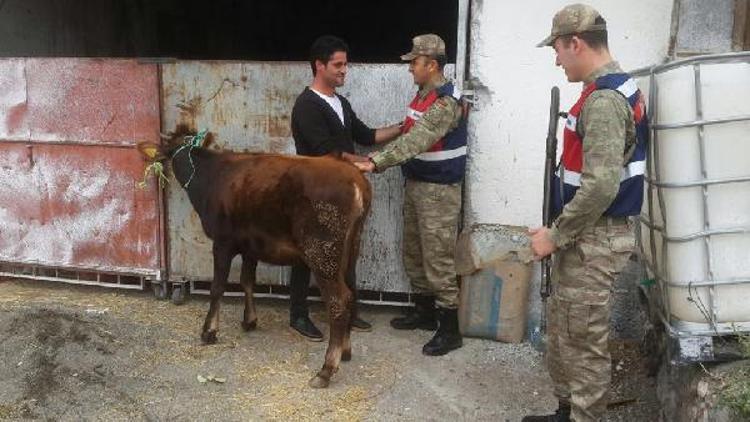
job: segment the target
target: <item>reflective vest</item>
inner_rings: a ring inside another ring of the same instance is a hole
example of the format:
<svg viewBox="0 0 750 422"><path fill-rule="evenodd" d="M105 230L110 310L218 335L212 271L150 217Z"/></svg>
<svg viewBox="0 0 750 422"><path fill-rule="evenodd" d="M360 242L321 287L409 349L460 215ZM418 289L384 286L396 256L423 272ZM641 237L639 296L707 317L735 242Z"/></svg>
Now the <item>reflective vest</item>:
<svg viewBox="0 0 750 422"><path fill-rule="evenodd" d="M635 127L636 143L633 154L621 170L620 185L617 196L603 215L617 217L631 216L640 214L643 199L644 175L646 168L646 153L649 140L648 123L643 95L632 78L624 72L602 76L584 88L580 98L569 111L564 130L564 143L562 156L557 172L553 175L551 204L553 220L561 213L564 205L571 201L581 184L581 176L583 168L583 141L576 129L577 121L586 100L590 94L599 89L609 89L617 91L626 98L633 111Z"/></svg>
<svg viewBox="0 0 750 422"><path fill-rule="evenodd" d="M459 183L464 177L466 163L467 141L467 134L466 119L462 117L458 126L433 144L430 149L414 157L402 165L402 172L406 178L432 183L445 184ZM445 96L452 96L458 100L460 96L452 83L448 83L430 92L423 99L417 94L409 106L406 118L401 133L408 133L421 117L438 98Z"/></svg>

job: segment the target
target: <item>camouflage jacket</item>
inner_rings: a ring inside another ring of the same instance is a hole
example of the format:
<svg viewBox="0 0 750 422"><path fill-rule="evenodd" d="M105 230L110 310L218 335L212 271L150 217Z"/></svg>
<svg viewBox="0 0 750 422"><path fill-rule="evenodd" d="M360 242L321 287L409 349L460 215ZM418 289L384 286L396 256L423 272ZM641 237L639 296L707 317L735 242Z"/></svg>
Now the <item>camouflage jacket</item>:
<svg viewBox="0 0 750 422"><path fill-rule="evenodd" d="M401 135L387 145L371 158L378 171L382 171L390 167L397 166L426 151L436 142L459 125L462 114L461 107L455 98L446 96L438 98L407 133ZM420 88L418 94L422 99L433 90L445 84L446 80L442 77L437 82L428 84Z"/></svg>
<svg viewBox="0 0 750 422"><path fill-rule="evenodd" d="M554 222L550 234L552 239L558 248L567 248L585 228L594 225L607 209L615 198L619 189L621 171L624 161L624 152L630 150L636 141L633 112L626 99L615 90L601 89L592 93L585 102L577 124L577 130L583 140L583 166L581 178L581 186L571 201L565 205L560 216ZM622 72L618 63L613 61L599 68L585 79L584 87L603 75Z"/></svg>

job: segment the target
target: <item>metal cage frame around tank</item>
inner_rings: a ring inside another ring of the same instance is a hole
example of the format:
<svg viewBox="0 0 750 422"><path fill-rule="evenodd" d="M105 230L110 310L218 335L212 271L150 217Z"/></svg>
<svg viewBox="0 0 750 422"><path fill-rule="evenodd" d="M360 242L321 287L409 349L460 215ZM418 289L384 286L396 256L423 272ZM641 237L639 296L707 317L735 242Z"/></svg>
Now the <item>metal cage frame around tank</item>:
<svg viewBox="0 0 750 422"><path fill-rule="evenodd" d="M750 174L742 177L712 179L707 177L706 162L706 141L704 131L705 126L745 121L750 121L750 115L744 115L713 119L704 119L702 100L701 66L708 64L734 63L743 62L750 63L750 52L738 52L693 57L640 69L630 72L633 77L649 77L649 115L651 141L649 146L647 160L654 165L647 166L646 184L649 213L647 217L641 216L639 221L649 228L649 246L644 245L642 236L637 236L642 256L645 251L644 247L649 247L653 261L642 260L656 280L660 295L661 306L657 310L658 316L670 335L677 337L727 335L750 331L750 322L730 323L717 323L717 308L714 301L717 286L728 285L750 284L750 278L722 280L714 277L714 268L711 252L711 238L720 235L750 233L750 227L736 227L712 230L708 210L708 186L745 182L750 182ZM661 182L659 151L656 147L659 140L659 134L663 131L690 127L698 127L698 133L701 179L696 181L681 183ZM696 120L665 124L660 123L656 104L658 99L659 91L656 75L684 66L692 66L694 74ZM703 230L684 236L669 236L666 229L667 221L663 191L667 189L691 188L702 187L703 223ZM681 284L669 278L665 268L659 268L659 262L657 258L656 231L662 234L661 261L666 267L668 252L668 244L703 239L703 248L706 261L707 279L695 282L690 282ZM668 294L670 287L708 288L707 323L711 329L694 329L676 326L669 318L671 314ZM654 201L658 201L659 207L662 211L662 225L654 222ZM652 167L654 174L650 174Z"/></svg>

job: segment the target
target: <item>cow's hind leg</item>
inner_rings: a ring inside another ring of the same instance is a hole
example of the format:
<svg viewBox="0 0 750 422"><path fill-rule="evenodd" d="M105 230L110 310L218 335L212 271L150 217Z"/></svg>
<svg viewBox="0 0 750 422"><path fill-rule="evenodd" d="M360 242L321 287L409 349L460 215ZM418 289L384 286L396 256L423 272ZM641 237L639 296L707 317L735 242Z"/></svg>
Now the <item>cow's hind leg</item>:
<svg viewBox="0 0 750 422"><path fill-rule="evenodd" d="M322 369L310 380L309 385L314 388L324 388L329 385L331 377L338 369L342 357L345 335L349 328L352 298L352 294L341 276L337 280L326 280L318 278L319 282L319 287L327 305L330 324L329 343Z"/></svg>
<svg viewBox="0 0 750 422"><path fill-rule="evenodd" d="M351 337L351 321L358 316L357 292L356 279L356 266L359 255L360 239L364 218L360 215L352 215L354 222L349 233L348 233L346 242L347 248L345 249L346 263L345 281L352 294L349 323L344 333L342 355L341 359L344 361L350 361L352 356Z"/></svg>
<svg viewBox="0 0 750 422"><path fill-rule="evenodd" d="M216 344L219 321L220 300L224 293L233 255L228 248L222 246L214 242L213 248L214 268L214 277L211 289L209 310L204 323L201 336L202 341L206 344Z"/></svg>
<svg viewBox="0 0 750 422"><path fill-rule="evenodd" d="M351 347L351 320L357 316L356 291L355 277L356 278L354 267L355 268L356 263L349 262L349 269L346 275L346 285L351 294L351 299L348 307L349 321L343 334L341 361L350 361L352 356Z"/></svg>
<svg viewBox="0 0 750 422"><path fill-rule="evenodd" d="M343 336L342 346L341 361L350 361L352 357L351 346L351 324L349 323L346 327ZM350 320L351 318L352 312L350 311Z"/></svg>
<svg viewBox="0 0 750 422"><path fill-rule="evenodd" d="M257 316L254 304L253 293L255 283L256 275L257 260L251 258L245 254L242 259L242 264L240 280L245 294L245 305L243 317L242 328L245 331L249 331L254 330L257 326Z"/></svg>

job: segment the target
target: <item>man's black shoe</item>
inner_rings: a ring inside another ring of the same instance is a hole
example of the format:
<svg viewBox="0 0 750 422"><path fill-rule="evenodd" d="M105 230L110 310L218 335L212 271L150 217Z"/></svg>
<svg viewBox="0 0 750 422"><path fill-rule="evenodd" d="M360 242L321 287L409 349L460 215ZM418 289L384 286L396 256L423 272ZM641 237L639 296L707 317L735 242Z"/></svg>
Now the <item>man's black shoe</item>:
<svg viewBox="0 0 750 422"><path fill-rule="evenodd" d="M463 346L462 337L459 331L457 309L448 309L438 308L439 322L439 326L433 338L423 346L422 353L429 356L439 356L444 355Z"/></svg>
<svg viewBox="0 0 750 422"><path fill-rule="evenodd" d="M401 330L409 330L420 329L433 331L437 329L437 323L435 311L435 301L434 296L426 296L418 295L414 297L415 304L414 308L408 310L406 315L402 317L397 317L391 320L390 324L393 328Z"/></svg>
<svg viewBox="0 0 750 422"><path fill-rule="evenodd" d="M300 335L307 340L317 342L323 341L323 335L319 329L315 326L308 316L300 316L291 318L290 325L291 329L296 333Z"/></svg>
<svg viewBox="0 0 750 422"><path fill-rule="evenodd" d="M372 331L372 325L369 323L363 320L357 316L355 316L354 318L353 316L351 323L351 327L353 331L364 332L368 332Z"/></svg>

